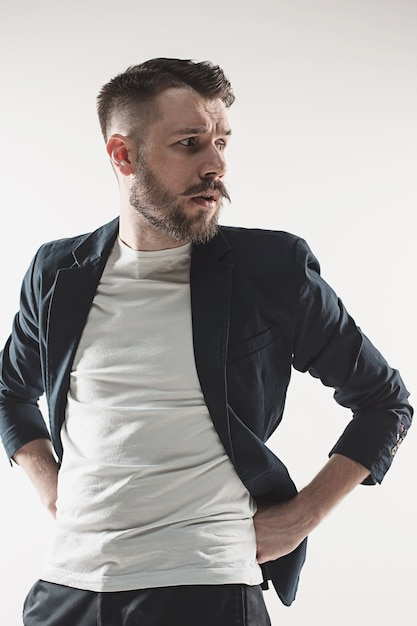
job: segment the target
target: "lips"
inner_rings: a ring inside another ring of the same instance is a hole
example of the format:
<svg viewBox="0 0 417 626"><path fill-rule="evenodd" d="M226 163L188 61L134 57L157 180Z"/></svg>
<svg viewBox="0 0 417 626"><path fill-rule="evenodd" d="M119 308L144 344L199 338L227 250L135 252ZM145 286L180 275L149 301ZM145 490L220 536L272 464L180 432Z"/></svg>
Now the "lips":
<svg viewBox="0 0 417 626"><path fill-rule="evenodd" d="M217 205L217 202L219 198L218 194L209 195L211 194L200 195L191 197L191 200L195 203L204 208L212 208Z"/></svg>
<svg viewBox="0 0 417 626"><path fill-rule="evenodd" d="M208 201L216 201L218 200L220 195L218 191L214 191L212 192L208 192L204 193L204 192L198 195L192 197L192 199L199 198L201 198Z"/></svg>

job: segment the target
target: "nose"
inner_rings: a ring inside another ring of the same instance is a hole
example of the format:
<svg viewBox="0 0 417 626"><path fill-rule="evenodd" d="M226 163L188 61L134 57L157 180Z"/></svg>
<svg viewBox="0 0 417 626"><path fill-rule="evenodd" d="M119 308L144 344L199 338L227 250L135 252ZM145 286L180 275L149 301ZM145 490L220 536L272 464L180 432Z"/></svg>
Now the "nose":
<svg viewBox="0 0 417 626"><path fill-rule="evenodd" d="M225 157L223 151L217 146L210 146L205 154L200 167L200 178L210 178L215 179L222 178L226 174L227 168Z"/></svg>

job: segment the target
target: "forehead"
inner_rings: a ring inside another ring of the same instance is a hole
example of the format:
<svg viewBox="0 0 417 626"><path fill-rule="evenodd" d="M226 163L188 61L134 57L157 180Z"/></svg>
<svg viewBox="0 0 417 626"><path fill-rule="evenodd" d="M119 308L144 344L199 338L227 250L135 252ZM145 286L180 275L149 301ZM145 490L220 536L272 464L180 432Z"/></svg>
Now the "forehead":
<svg viewBox="0 0 417 626"><path fill-rule="evenodd" d="M230 130L227 117L227 110L221 99L208 100L191 89L181 88L170 88L158 95L155 102L159 114L157 119L153 125L155 131L170 134L175 133L177 129L196 128L205 129L209 132L215 130L216 132L229 134Z"/></svg>

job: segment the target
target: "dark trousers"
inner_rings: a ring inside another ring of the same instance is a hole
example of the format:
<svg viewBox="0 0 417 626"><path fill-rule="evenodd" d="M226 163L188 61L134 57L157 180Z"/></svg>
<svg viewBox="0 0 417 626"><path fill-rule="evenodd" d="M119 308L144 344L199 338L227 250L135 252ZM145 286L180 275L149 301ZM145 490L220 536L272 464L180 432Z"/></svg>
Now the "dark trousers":
<svg viewBox="0 0 417 626"><path fill-rule="evenodd" d="M181 586L117 592L96 592L81 590L39 580L31 589L26 599L23 614L24 626L271 626L270 620L264 602L262 592L259 586L249 586L238 584Z"/></svg>

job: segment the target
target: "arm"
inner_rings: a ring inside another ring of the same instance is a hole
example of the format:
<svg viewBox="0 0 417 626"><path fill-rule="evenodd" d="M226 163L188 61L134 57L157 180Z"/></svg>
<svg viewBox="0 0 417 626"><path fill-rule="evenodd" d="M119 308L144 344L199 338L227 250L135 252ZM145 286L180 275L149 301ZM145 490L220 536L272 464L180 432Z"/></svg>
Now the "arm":
<svg viewBox="0 0 417 626"><path fill-rule="evenodd" d="M44 505L55 518L56 512L57 486L57 481L59 466L53 454L51 442L47 439L36 439L24 445L17 450L13 458L16 463L20 465L36 489Z"/></svg>
<svg viewBox="0 0 417 626"><path fill-rule="evenodd" d="M48 299L41 292L41 272L36 269L36 256L24 277L21 291L20 308L13 321L12 332L4 348L0 353L0 436L8 457L12 460L18 450L31 441L49 438L49 433L38 405L39 397L45 392L44 377L46 370L45 357L42 364L41 345L45 356L45 346L46 330L45 323L41 324L40 318L44 318L49 305Z"/></svg>
<svg viewBox="0 0 417 626"><path fill-rule="evenodd" d="M381 483L392 462L397 449L406 436L412 421L413 411L408 402L408 392L397 370L393 369L357 325L331 287L321 278L318 262L304 242L299 240L297 250L298 291L293 363L294 368L302 372L308 371L313 377L319 378L324 385L335 389L334 397L338 404L352 410L353 417L330 452L347 457L368 468L368 474L363 482L367 484Z"/></svg>
<svg viewBox="0 0 417 626"><path fill-rule="evenodd" d="M257 554L258 562L262 563L276 559L294 550L302 541L340 501L346 495L358 484L367 478L370 471L360 464L348 458L335 453L315 478L291 500L277 504L260 504L254 517L254 521L257 543Z"/></svg>

